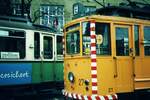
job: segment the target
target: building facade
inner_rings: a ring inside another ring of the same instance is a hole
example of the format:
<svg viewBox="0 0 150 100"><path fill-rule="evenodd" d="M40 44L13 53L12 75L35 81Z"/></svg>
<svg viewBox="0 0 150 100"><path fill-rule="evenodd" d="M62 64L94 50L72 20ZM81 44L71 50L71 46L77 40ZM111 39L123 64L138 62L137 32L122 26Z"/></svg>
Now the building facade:
<svg viewBox="0 0 150 100"><path fill-rule="evenodd" d="M150 0L12 0L15 1L22 1L28 6L26 7L30 7L30 11L26 9L26 10L23 11L26 13L28 13L30 12L31 19L34 23L44 25L50 27L56 28L58 31L62 31L64 24L73 19L78 13L82 14L87 13L89 13L95 10L97 9L95 8L100 8L104 6L110 6L115 5L117 6L121 4L121 5L125 5L131 3L127 1L133 1L148 4L150 4ZM20 8L17 2L16 5L13 10L16 15L18 10L19 13L21 8L21 6ZM26 15L28 14L24 14Z"/></svg>

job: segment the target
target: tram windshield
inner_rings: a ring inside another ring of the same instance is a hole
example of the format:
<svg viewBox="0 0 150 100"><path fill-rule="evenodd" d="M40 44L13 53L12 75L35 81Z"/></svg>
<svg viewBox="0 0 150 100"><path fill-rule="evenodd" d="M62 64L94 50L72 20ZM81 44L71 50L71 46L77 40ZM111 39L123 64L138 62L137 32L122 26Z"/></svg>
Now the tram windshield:
<svg viewBox="0 0 150 100"><path fill-rule="evenodd" d="M23 59L25 56L25 35L24 31L8 30L4 30L0 29L0 59L7 59L18 58Z"/></svg>
<svg viewBox="0 0 150 100"><path fill-rule="evenodd" d="M80 38L79 31L73 31L75 32L71 32L67 33L66 40L67 40L66 44L67 42L66 46L67 44L67 54L76 54L80 53Z"/></svg>
<svg viewBox="0 0 150 100"><path fill-rule="evenodd" d="M99 55L111 55L111 47L110 32L110 24L106 23L104 23L96 22L95 25L96 41L96 54ZM83 22L82 25L82 32L83 48L83 55L89 55L90 53L90 43L91 39L90 34L90 22ZM102 36L102 42L101 44L99 39L101 39L98 37Z"/></svg>
<svg viewBox="0 0 150 100"><path fill-rule="evenodd" d="M91 42L90 29L90 22L88 21L84 22L82 22L82 32L80 32L80 31L79 24L77 24L70 26L66 28L67 33L66 36L66 53L69 54L79 54L80 52L80 50L82 50L82 54L85 55L90 55L90 46ZM110 30L110 23L106 23L96 22L95 25L96 41L96 54L99 55L111 55L111 47ZM80 40L83 43L81 43L82 45L82 49L80 49ZM80 37L80 33L82 34L82 40ZM101 40L102 38L102 44L101 42L100 38Z"/></svg>

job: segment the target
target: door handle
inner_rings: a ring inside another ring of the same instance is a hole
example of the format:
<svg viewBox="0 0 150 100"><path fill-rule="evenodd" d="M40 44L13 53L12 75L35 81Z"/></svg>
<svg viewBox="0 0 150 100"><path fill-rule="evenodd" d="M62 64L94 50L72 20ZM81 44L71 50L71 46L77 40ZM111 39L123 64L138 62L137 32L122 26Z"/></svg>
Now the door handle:
<svg viewBox="0 0 150 100"><path fill-rule="evenodd" d="M133 48L130 48L129 50L130 56L133 56Z"/></svg>
<svg viewBox="0 0 150 100"><path fill-rule="evenodd" d="M117 63L117 57L113 57L114 61L115 59L114 71L114 78L118 77L118 73L117 66L118 68Z"/></svg>

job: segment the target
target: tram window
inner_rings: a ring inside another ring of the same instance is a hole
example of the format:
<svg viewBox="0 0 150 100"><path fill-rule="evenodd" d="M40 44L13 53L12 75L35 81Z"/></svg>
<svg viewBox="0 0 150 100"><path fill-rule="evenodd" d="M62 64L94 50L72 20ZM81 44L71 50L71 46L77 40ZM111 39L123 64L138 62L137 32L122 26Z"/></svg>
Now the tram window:
<svg viewBox="0 0 150 100"><path fill-rule="evenodd" d="M98 23L97 21L96 26L96 36L101 35L102 35L103 39L102 44L98 44L98 42L96 46L96 51L98 55L111 55L111 46L110 31L110 25L106 23Z"/></svg>
<svg viewBox="0 0 150 100"><path fill-rule="evenodd" d="M145 54L146 56L150 56L150 26L145 26L144 29L144 42L145 40L144 48Z"/></svg>
<svg viewBox="0 0 150 100"><path fill-rule="evenodd" d="M57 36L57 53L58 55L62 55L63 54L63 50L62 47L63 49L62 36Z"/></svg>
<svg viewBox="0 0 150 100"><path fill-rule="evenodd" d="M52 59L53 55L53 49L52 46L53 48L52 41L52 37L50 37L44 36L44 59Z"/></svg>
<svg viewBox="0 0 150 100"><path fill-rule="evenodd" d="M96 41L96 54L99 55L111 55L111 46L110 31L110 25L106 23L104 23L96 22L96 29L95 27L96 34L96 38L98 35L102 35L103 39L102 44L100 44L97 42L97 38ZM89 22L85 22L82 24L83 30L83 54L85 55L90 54L90 24Z"/></svg>
<svg viewBox="0 0 150 100"><path fill-rule="evenodd" d="M80 52L80 38L79 31L75 31L73 32L67 33L66 40L67 40L66 42L67 48L66 46L67 50L67 54L76 54Z"/></svg>
<svg viewBox="0 0 150 100"><path fill-rule="evenodd" d="M17 58L18 60L18 58L23 59L25 56L25 35L24 31L8 30L0 30L0 58L3 59L13 59Z"/></svg>
<svg viewBox="0 0 150 100"><path fill-rule="evenodd" d="M135 47L136 56L139 56L139 27L140 26L136 25L134 27L134 35Z"/></svg>
<svg viewBox="0 0 150 100"><path fill-rule="evenodd" d="M37 32L35 32L34 35L34 57L38 59L40 56L40 34Z"/></svg>
<svg viewBox="0 0 150 100"><path fill-rule="evenodd" d="M128 33L128 28L117 27L116 30L116 55L119 56L128 56L129 54L129 46Z"/></svg>

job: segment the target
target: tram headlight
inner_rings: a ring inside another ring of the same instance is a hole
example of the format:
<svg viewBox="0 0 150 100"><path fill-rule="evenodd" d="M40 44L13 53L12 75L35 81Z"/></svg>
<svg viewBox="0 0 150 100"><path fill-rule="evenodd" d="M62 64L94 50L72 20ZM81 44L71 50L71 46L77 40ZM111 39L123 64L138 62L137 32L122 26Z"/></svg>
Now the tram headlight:
<svg viewBox="0 0 150 100"><path fill-rule="evenodd" d="M68 75L68 80L72 83L74 83L74 74L71 72L69 72Z"/></svg>
<svg viewBox="0 0 150 100"><path fill-rule="evenodd" d="M84 82L87 87L89 84L89 80L85 80Z"/></svg>

